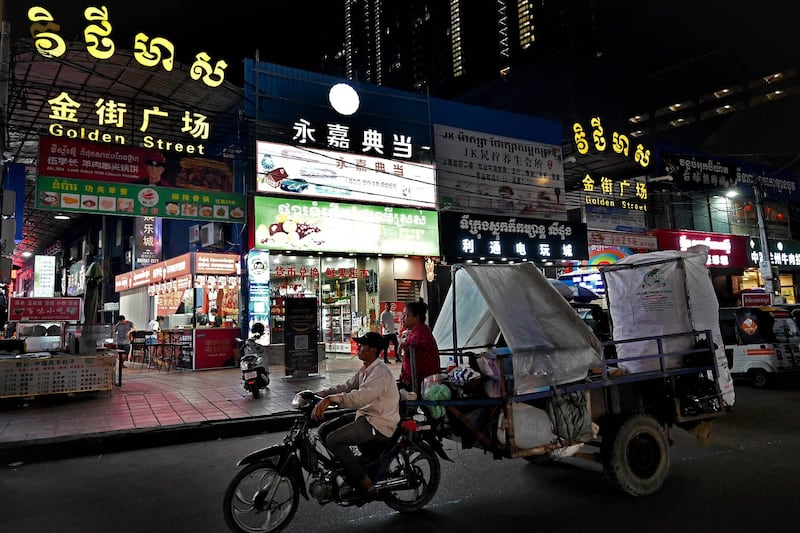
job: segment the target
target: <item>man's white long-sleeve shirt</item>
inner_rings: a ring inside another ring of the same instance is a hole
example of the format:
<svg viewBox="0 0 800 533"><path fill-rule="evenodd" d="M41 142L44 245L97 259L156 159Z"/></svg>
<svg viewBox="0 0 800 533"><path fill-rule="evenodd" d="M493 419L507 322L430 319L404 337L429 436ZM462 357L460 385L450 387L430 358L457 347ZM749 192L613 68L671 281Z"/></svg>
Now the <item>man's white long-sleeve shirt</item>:
<svg viewBox="0 0 800 533"><path fill-rule="evenodd" d="M384 436L390 437L396 429L400 419L399 410L399 391L394 376L389 368L381 359L377 357L369 366L360 368L346 383L318 392L320 396L329 398L331 402L343 407L356 409L356 416L366 416L369 423Z"/></svg>

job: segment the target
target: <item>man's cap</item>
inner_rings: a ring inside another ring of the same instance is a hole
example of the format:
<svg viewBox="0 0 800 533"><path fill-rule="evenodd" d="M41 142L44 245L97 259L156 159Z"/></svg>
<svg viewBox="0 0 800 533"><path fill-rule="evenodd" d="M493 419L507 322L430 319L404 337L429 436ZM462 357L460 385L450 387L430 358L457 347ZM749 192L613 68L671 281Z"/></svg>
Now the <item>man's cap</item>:
<svg viewBox="0 0 800 533"><path fill-rule="evenodd" d="M146 155L146 164L153 166L163 166L165 162L165 158L163 154L156 152Z"/></svg>
<svg viewBox="0 0 800 533"><path fill-rule="evenodd" d="M377 333L373 332L367 332L366 334L360 337L356 337L353 339L356 343L376 348L382 350L386 345L386 341L383 336Z"/></svg>

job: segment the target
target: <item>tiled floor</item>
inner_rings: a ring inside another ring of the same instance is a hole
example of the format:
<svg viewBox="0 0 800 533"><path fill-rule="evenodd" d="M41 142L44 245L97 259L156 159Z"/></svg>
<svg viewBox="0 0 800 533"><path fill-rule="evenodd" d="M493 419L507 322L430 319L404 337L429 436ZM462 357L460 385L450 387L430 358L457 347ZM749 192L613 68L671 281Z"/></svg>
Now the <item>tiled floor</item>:
<svg viewBox="0 0 800 533"><path fill-rule="evenodd" d="M112 391L75 397L66 395L12 402L6 401L0 405L0 443L8 443L43 440L116 431L133 431L148 428L264 416L289 411L291 400L297 391L305 389L317 390L342 383L352 376L362 362L355 357L340 355L328 357L320 363L319 372L306 378L286 377L283 365L270 366L271 384L259 399L255 399L242 387L241 372L238 368L198 371L181 371L161 372L155 369L124 368L121 386L114 386ZM395 363L390 366L398 377L401 365Z"/></svg>

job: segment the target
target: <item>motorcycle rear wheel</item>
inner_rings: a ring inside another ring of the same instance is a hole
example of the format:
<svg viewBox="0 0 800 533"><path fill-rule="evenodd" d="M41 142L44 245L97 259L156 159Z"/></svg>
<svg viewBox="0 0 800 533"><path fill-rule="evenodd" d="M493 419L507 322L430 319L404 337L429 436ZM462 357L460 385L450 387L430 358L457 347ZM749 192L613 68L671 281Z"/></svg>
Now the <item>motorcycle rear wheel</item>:
<svg viewBox="0 0 800 533"><path fill-rule="evenodd" d="M236 474L226 489L223 505L224 517L231 530L242 533L275 532L282 530L292 521L299 504L299 490L291 477L280 475L270 461L247 465Z"/></svg>
<svg viewBox="0 0 800 533"><path fill-rule="evenodd" d="M426 444L419 442L402 448L391 461L387 469L387 473L382 477L381 482L389 484L389 488L382 490L385 504L394 510L404 513L416 512L422 509L434 496L440 483L441 469L438 458L433 450ZM398 483L403 485L395 489L391 487L392 483Z"/></svg>

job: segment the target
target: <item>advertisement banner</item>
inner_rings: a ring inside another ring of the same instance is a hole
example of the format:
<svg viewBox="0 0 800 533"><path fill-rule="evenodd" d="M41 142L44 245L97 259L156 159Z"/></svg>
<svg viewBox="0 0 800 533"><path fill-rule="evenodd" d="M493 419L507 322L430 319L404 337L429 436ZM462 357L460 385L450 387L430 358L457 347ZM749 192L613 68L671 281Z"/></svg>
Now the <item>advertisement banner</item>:
<svg viewBox="0 0 800 533"><path fill-rule="evenodd" d="M162 220L158 217L138 217L135 219L134 232L134 268L138 268L151 265L161 261L162 255Z"/></svg>
<svg viewBox="0 0 800 533"><path fill-rule="evenodd" d="M258 196L254 198L254 213L255 223L254 248L265 249L375 254L439 256L438 215L437 211L322 201L296 200Z"/></svg>
<svg viewBox="0 0 800 533"><path fill-rule="evenodd" d="M259 141L257 145L257 192L279 195L309 198L327 197L341 200L375 202L435 209L436 204L435 179L433 165L400 160L394 160L351 153L338 152Z"/></svg>
<svg viewBox="0 0 800 533"><path fill-rule="evenodd" d="M586 222L589 229L620 231L631 233L646 233L647 229L646 216L646 212L611 207L592 205L585 205Z"/></svg>
<svg viewBox="0 0 800 533"><path fill-rule="evenodd" d="M199 328L194 330L195 336L194 369L204 369L230 367L234 366L237 348L235 338L241 335L239 328L215 328Z"/></svg>
<svg viewBox="0 0 800 533"><path fill-rule="evenodd" d="M111 183L175 187L233 193L234 187L233 174L227 161L197 157L186 157L182 154L172 154L160 150L110 144L83 142L59 137L41 136L40 140L38 166L38 175L48 177L99 181Z"/></svg>
<svg viewBox="0 0 800 533"><path fill-rule="evenodd" d="M563 171L560 145L550 145L436 124L434 128L438 194L440 206L451 210L522 216L552 220L567 220Z"/></svg>
<svg viewBox="0 0 800 533"><path fill-rule="evenodd" d="M270 282L270 258L268 252L252 250L247 255L249 298L249 318L248 331L256 321L265 325L266 344L270 344L272 327L266 327L270 325L271 305Z"/></svg>

